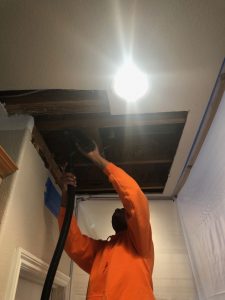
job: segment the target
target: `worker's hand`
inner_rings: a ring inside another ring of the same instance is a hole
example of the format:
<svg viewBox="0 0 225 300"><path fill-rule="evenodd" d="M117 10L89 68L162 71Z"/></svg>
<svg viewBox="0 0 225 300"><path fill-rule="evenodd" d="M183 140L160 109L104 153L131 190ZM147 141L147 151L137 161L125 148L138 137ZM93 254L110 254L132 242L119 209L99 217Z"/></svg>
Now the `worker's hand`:
<svg viewBox="0 0 225 300"><path fill-rule="evenodd" d="M83 149L77 143L77 147L80 152L86 157L90 160L101 169L105 168L105 167L109 162L100 154L97 146L95 142L95 149L91 151L87 152L83 151Z"/></svg>
<svg viewBox="0 0 225 300"><path fill-rule="evenodd" d="M92 159L93 156L97 156L101 155L99 153L98 147L94 141L91 142L95 145L95 148L92 150L87 152L85 148L85 151L79 143L76 143L77 148L81 154L90 159Z"/></svg>
<svg viewBox="0 0 225 300"><path fill-rule="evenodd" d="M108 163L108 161L100 154L97 146L95 142L92 140L81 134L77 136L77 138L76 145L79 151L86 157L90 160L101 169L105 168L105 167Z"/></svg>
<svg viewBox="0 0 225 300"><path fill-rule="evenodd" d="M76 187L77 185L76 176L74 174L67 172L63 172L62 174L61 181L61 185L64 191L67 191L68 187L68 185L70 185Z"/></svg>
<svg viewBox="0 0 225 300"><path fill-rule="evenodd" d="M76 187L77 185L76 176L74 174L67 172L63 172L62 175L61 180L62 196L61 205L62 207L66 207L67 205L67 195L68 185L70 185Z"/></svg>

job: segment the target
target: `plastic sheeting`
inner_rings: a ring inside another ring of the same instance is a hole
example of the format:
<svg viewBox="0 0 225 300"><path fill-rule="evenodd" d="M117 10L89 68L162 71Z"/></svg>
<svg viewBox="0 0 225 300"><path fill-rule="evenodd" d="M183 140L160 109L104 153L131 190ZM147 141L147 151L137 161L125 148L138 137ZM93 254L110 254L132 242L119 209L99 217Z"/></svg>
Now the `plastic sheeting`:
<svg viewBox="0 0 225 300"><path fill-rule="evenodd" d="M189 176L183 188L178 196L178 207L190 258L195 279L200 299L221 300L225 300L225 93L221 102L211 127L201 150Z"/></svg>
<svg viewBox="0 0 225 300"><path fill-rule="evenodd" d="M157 300L197 300L196 291L190 266L182 231L177 213L176 203L168 200L154 200L149 202L150 206L150 211L155 253L155 262L153 276L153 280L154 292ZM122 207L122 203L117 199L103 199L93 198L95 199L79 202L78 219L79 226L82 232L96 239L105 239L114 233L111 223L111 217L114 211L118 207ZM88 275L77 266L75 265L73 269L71 295L71 299L81 300L85 299L86 290L88 285Z"/></svg>

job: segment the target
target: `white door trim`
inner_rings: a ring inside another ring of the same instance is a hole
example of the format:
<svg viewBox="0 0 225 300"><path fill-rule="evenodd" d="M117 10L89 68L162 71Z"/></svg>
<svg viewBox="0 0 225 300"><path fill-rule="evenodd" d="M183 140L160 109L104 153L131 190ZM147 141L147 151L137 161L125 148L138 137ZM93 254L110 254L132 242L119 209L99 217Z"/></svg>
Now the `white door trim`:
<svg viewBox="0 0 225 300"><path fill-rule="evenodd" d="M20 274L21 274L25 277L29 277L29 279L35 282L44 283L45 278L48 270L49 265L43 261L27 251L21 248L17 248L16 251L13 262L10 279L8 285L6 296L6 300L14 300L15 298L17 286ZM53 286L55 290L59 289L61 294L63 289L63 294L65 295L64 300L69 299L69 289L70 277L59 271L57 271L55 277L54 284Z"/></svg>

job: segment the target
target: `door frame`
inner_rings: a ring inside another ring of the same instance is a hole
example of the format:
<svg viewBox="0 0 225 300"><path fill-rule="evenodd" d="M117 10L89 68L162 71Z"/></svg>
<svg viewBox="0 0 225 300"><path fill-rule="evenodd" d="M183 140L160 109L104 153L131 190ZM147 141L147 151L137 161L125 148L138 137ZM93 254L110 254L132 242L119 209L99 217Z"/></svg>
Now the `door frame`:
<svg viewBox="0 0 225 300"><path fill-rule="evenodd" d="M27 278L39 284L43 284L48 270L49 265L29 252L19 247L16 251L13 261L10 278L7 289L6 298L8 300L15 300L16 291L19 279L21 275L26 279ZM55 277L53 285L52 300L69 300L70 281L70 277L59 271L57 271Z"/></svg>

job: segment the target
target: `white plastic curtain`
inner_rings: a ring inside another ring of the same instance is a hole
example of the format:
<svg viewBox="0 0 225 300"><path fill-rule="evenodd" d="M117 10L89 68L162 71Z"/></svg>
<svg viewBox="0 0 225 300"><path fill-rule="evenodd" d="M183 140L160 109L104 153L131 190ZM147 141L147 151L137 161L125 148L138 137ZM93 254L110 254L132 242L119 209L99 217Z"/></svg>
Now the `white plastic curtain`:
<svg viewBox="0 0 225 300"><path fill-rule="evenodd" d="M200 300L225 300L225 93L221 102L211 127L202 148L187 180L178 197L177 203L187 246L195 280L199 295Z"/></svg>

